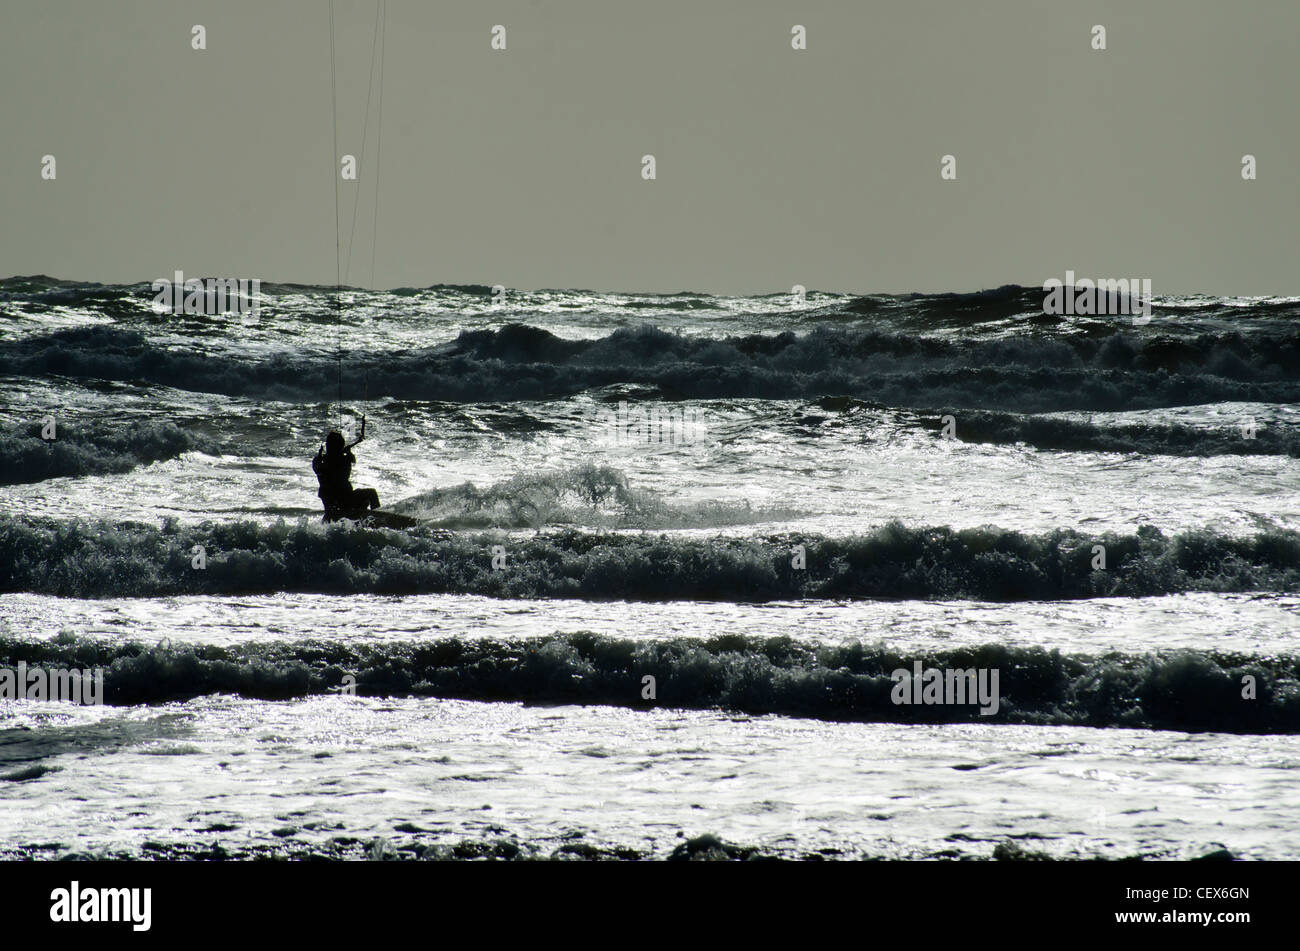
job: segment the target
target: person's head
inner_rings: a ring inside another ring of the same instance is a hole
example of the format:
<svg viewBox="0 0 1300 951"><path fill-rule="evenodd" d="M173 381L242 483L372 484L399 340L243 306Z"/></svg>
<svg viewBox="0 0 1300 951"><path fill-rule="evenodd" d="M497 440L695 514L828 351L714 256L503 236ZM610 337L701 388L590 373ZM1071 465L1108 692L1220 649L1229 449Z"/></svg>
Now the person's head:
<svg viewBox="0 0 1300 951"><path fill-rule="evenodd" d="M344 449L344 439L342 434L338 431L332 431L327 435L326 444L327 452L332 454L337 453L341 453Z"/></svg>

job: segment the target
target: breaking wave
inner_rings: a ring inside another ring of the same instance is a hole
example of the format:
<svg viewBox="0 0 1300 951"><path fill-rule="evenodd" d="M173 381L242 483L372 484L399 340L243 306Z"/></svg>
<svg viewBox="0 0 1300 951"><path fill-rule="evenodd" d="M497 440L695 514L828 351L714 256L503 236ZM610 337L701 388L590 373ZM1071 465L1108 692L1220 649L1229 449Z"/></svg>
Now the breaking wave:
<svg viewBox="0 0 1300 951"><path fill-rule="evenodd" d="M653 491L632 488L623 472L613 467L587 464L559 471L522 473L481 490L469 482L451 488L436 488L393 504L390 510L417 518L431 526L451 529L520 528L573 525L611 529L616 528L664 529L711 528L796 518L800 513L787 509L755 508L747 503L738 505L712 501L693 504L671 504Z"/></svg>
<svg viewBox="0 0 1300 951"><path fill-rule="evenodd" d="M170 422L134 422L119 428L97 426L92 434L71 424L57 424L53 440L42 439L40 422L7 437L7 464L0 473L0 484L34 483L53 478L122 473L143 465L176 457L188 451L199 451L215 455L222 450L214 441L186 432Z"/></svg>
<svg viewBox="0 0 1300 951"><path fill-rule="evenodd" d="M1300 733L1300 658L1251 656L1203 651L1094 656L992 644L921 654L901 654L880 643L811 644L786 638L736 635L702 639L634 640L581 631L522 641L444 639L432 641L351 645L310 641L249 643L228 647L97 641L66 631L48 641L0 637L0 667L103 668L103 701L114 705L168 702L221 693L271 701L340 691L348 683L360 695L434 697L494 701L733 710L831 720L932 723L961 721L1247 733ZM918 660L924 668L998 671L996 712L982 716L977 705L894 703L892 671L911 670ZM1254 677L1255 697L1243 700L1242 683ZM654 679L654 699L644 697L647 676Z"/></svg>
<svg viewBox="0 0 1300 951"><path fill-rule="evenodd" d="M1300 432L1274 425L1262 427L1246 438L1239 428L1167 424L1136 423L1103 425L1058 417L950 409L947 414L954 417L954 438L963 442L1008 445L1022 443L1044 451L1132 453L1146 455L1168 455L1193 457L1223 455L1283 455L1300 458ZM920 417L921 426L937 434L943 430L943 413Z"/></svg>
<svg viewBox="0 0 1300 951"><path fill-rule="evenodd" d="M1151 525L1130 534L1089 535L1062 529L1035 535L994 528L909 527L895 522L855 536L681 537L662 534L562 531L517 538L501 533L456 534L427 528L398 531L309 522L262 524L244 521L183 526L170 519L160 528L141 524L0 517L0 590L78 597L111 597L294 592L403 594L450 593L506 598L567 598L601 600L688 600L754 602L801 599L915 599L1013 601L1156 595L1184 592L1300 591L1300 533L1275 529L1238 537L1198 528L1167 536ZM506 568L493 568L493 546L505 548ZM1104 546L1105 570L1094 570L1095 546ZM206 568L191 567L197 546L205 550ZM795 567L794 546L802 546L806 567Z"/></svg>
<svg viewBox="0 0 1300 951"><path fill-rule="evenodd" d="M1092 334L1035 334L975 340L961 335L927 336L908 331L820 326L805 333L752 334L714 339L670 333L648 326L618 330L597 340L567 340L540 328L516 324L493 330L463 331L453 342L436 347L350 356L342 370L344 387L376 397L473 402L559 398L614 384L644 385L669 398L813 399L832 393L893 405L932 406L952 405L1021 412L1124 410L1225 402L1300 403L1300 330L1291 324L1245 333L1230 328L1177 336L1110 325ZM0 373L84 377L159 384L195 391L289 399L328 399L338 391L340 369L336 361L295 349L259 358L187 351L154 343L137 331L92 325L0 343Z"/></svg>

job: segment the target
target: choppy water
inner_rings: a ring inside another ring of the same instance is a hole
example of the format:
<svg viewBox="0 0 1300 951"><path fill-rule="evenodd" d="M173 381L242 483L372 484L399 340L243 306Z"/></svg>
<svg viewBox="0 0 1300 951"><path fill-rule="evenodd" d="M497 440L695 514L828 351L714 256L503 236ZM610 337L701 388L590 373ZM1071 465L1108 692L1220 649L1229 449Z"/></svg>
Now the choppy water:
<svg viewBox="0 0 1300 951"><path fill-rule="evenodd" d="M1043 317L1040 291L1011 287L967 296L736 298L553 291L514 295L499 309L478 286L344 292L339 313L326 289L267 284L256 320L153 314L150 290L18 277L0 282L0 419L10 447L0 490L0 666L104 667L106 707L0 700L0 854L557 854L665 855L698 834L784 855L989 856L999 844L1064 856L1193 856L1222 846L1243 857L1294 858L1300 723L1300 326L1300 300L1159 299L1148 326L1115 317ZM408 533L320 523L310 460L326 429L368 415L353 481L422 523ZM892 703L890 671L913 664L999 670L1000 712ZM651 441L613 423L653 413L663 427Z"/></svg>

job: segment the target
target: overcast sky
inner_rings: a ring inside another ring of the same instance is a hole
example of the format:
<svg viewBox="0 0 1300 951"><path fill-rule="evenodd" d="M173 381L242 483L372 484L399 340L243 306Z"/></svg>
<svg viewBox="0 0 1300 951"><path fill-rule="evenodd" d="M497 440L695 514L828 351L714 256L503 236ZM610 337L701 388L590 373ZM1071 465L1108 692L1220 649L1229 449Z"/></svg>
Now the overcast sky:
<svg viewBox="0 0 1300 951"><path fill-rule="evenodd" d="M437 0L388 0L375 286L461 283L638 291L777 292L791 287L856 292L967 290L1060 277L1150 277L1155 293L1300 294L1297 229L1300 206L1300 4L1286 0L1223 0L777 2L773 0ZM5 0L0 31L0 272L113 282L150 280L174 273L333 284L336 276L328 2L319 0ZM370 285L377 87L365 154L362 139L376 0L337 0L339 152L361 155L359 181L340 184L343 254L360 194L349 284ZM1257 156L1258 181L1242 181L1241 157ZM942 155L956 156L957 181L940 179ZM1091 49L1093 24L1106 25L1108 50ZM207 50L191 50L192 25L207 27ZM791 50L792 25L807 27L807 50ZM493 25L507 27L507 50L490 49ZM641 179L642 155L656 156L657 180ZM57 179L40 178L45 154L56 156Z"/></svg>

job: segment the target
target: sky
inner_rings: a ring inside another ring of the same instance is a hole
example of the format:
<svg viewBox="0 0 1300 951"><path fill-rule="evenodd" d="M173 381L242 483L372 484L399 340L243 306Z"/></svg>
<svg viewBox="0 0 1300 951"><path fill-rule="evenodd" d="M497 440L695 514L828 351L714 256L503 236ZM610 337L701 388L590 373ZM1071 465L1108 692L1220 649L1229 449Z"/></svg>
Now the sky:
<svg viewBox="0 0 1300 951"><path fill-rule="evenodd" d="M381 0L335 0L337 156L331 114L330 3L319 0L5 0L0 23L0 273L126 283L184 274L312 283L391 287L449 283L648 292L777 293L793 287L856 293L961 291L1075 276L1150 278L1155 294L1298 295L1300 4L1273 0L1126 0L1122 2L891 0L855 3L760 0L386 0L381 129L375 23ZM341 154L359 156L358 180L338 181ZM1257 179L1242 180L1242 156L1255 155ZM806 27L806 49L791 49L792 26ZM955 157L956 180L940 177L942 156ZM491 49L493 26L505 26L506 50ZM206 50L191 48L194 24L206 28ZM1106 27L1106 50L1093 49L1093 25ZM642 178L642 156L655 156L655 179ZM42 178L44 155L55 156L55 179Z"/></svg>

